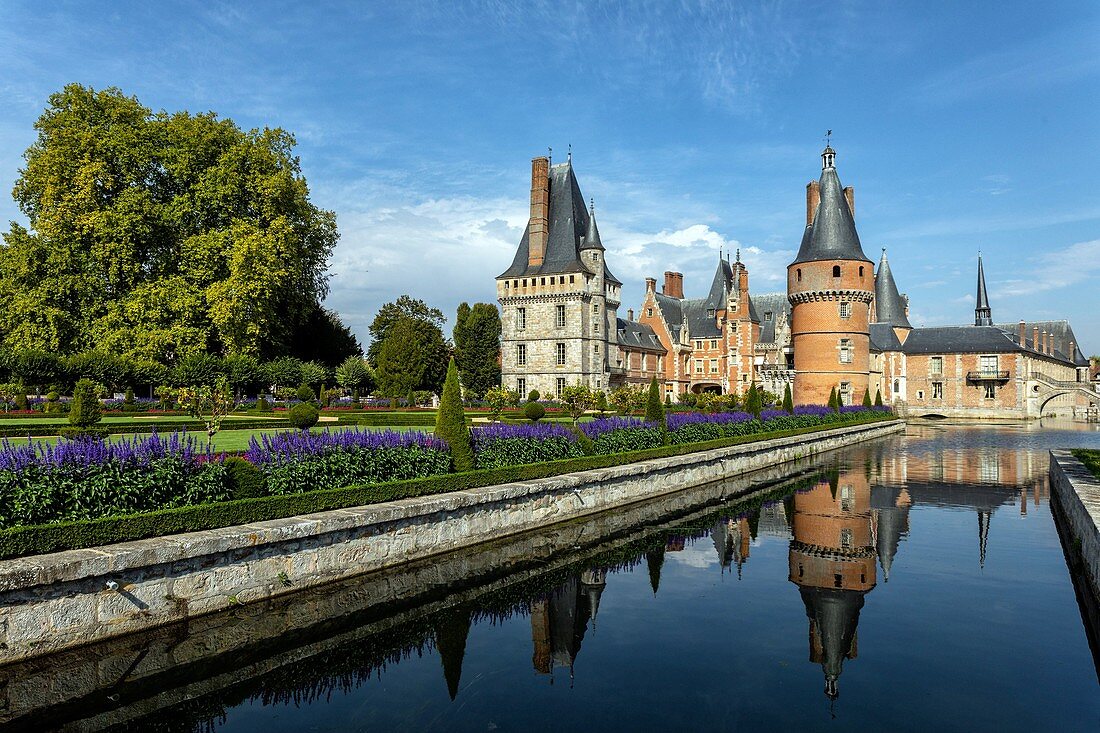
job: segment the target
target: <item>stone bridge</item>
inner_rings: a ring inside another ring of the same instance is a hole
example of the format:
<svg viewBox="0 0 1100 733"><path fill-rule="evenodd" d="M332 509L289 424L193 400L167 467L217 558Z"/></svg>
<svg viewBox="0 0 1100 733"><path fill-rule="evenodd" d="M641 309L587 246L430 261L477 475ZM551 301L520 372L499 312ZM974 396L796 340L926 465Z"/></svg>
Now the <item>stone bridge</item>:
<svg viewBox="0 0 1100 733"><path fill-rule="evenodd" d="M1088 401L1087 416L1091 419L1096 419L1100 413L1100 396L1093 384L1088 382L1068 381L1057 380L1042 373L1032 371L1029 376L1028 389L1029 413L1033 413L1031 407L1034 403L1034 416L1041 416L1048 403L1055 398L1066 395L1084 396Z"/></svg>

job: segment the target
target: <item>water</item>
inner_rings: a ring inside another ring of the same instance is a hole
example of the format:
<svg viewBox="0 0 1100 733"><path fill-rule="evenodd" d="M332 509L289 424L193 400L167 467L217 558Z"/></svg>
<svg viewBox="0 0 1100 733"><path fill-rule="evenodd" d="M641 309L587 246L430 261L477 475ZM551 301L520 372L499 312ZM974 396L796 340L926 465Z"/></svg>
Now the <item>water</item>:
<svg viewBox="0 0 1100 733"><path fill-rule="evenodd" d="M802 471L786 487L767 487L746 501L723 500L742 483L692 490L663 501L508 541L380 578L366 578L293 599L35 662L9 671L8 696L22 679L32 689L52 689L53 701L11 721L12 727L125 730L308 731L391 730L541 731L546 730L1100 730L1100 697L1097 668L1048 501L1047 454L1049 447L1100 446L1100 433L1067 423L1059 428L929 426L834 454ZM73 696L95 667L99 689Z"/></svg>

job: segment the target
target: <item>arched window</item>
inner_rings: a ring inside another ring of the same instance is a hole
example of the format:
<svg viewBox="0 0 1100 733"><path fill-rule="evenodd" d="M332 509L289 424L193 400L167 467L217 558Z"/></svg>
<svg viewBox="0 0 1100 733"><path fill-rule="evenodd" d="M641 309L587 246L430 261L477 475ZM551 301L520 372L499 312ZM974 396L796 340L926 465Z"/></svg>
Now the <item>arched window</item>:
<svg viewBox="0 0 1100 733"><path fill-rule="evenodd" d="M832 274L834 278L842 276L841 275L841 269L839 265L834 265L832 270Z"/></svg>
<svg viewBox="0 0 1100 733"><path fill-rule="evenodd" d="M859 277L863 279L864 273L864 266L860 266L859 269Z"/></svg>
<svg viewBox="0 0 1100 733"><path fill-rule="evenodd" d="M797 279L798 283L802 281L802 273L800 268L796 270Z"/></svg>

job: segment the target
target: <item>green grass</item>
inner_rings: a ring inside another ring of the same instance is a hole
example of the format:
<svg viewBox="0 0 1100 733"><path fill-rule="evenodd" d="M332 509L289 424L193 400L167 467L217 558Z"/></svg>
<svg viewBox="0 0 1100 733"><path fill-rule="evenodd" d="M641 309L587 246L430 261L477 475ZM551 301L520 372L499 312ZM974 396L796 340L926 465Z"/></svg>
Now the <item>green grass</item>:
<svg viewBox="0 0 1100 733"><path fill-rule="evenodd" d="M1081 461L1084 466L1089 469L1098 480L1100 480L1100 450L1076 449L1071 451L1076 458Z"/></svg>
<svg viewBox="0 0 1100 733"><path fill-rule="evenodd" d="M115 415L103 417L100 424L143 422L147 421L151 424L167 424L194 421L192 417L185 415L146 415L142 413L130 413L125 415ZM45 416L41 417L0 418L0 425L24 426L29 425L68 425L69 422L67 416ZM265 418L263 414L257 415L231 415L226 417L226 421L239 420L255 420ZM267 415L269 419L276 420L285 419L285 416L275 416Z"/></svg>
<svg viewBox="0 0 1100 733"><path fill-rule="evenodd" d="M253 429L239 430L224 429L215 434L212 441L214 450L221 452L241 452L247 450L251 438L283 432L292 429L288 428ZM402 432L421 429L413 426L364 426L359 429L376 431L387 430ZM108 440L115 442L123 440L148 437L150 433L139 434L111 435ZM327 428L338 429L347 429L354 426L340 426L335 423L323 424L313 427L312 432L319 432ZM56 435L29 439L37 443L55 444L60 439ZM28 438L10 438L6 441L14 445L27 443ZM206 437L205 431L192 431L190 434L204 441Z"/></svg>

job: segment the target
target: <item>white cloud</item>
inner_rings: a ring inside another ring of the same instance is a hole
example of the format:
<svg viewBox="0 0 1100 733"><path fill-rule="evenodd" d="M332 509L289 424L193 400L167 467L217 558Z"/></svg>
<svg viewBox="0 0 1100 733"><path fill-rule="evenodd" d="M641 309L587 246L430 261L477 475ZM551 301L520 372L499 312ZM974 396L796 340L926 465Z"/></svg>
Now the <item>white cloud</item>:
<svg viewBox="0 0 1100 733"><path fill-rule="evenodd" d="M1100 239L1073 244L1060 250L1050 251L1038 256L1029 258L1029 266L1022 269L1028 273L1027 279L1015 279L999 282L996 289L998 293L1008 296L1022 296L1044 291L1056 290L1094 280L1100 273Z"/></svg>

